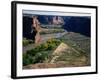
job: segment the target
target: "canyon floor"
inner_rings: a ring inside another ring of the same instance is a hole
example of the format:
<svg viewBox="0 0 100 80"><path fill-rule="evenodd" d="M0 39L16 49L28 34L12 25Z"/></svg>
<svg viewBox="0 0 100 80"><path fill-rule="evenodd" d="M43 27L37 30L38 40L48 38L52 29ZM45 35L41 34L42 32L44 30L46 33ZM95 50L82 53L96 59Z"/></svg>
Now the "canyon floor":
<svg viewBox="0 0 100 80"><path fill-rule="evenodd" d="M52 68L67 67L77 67L88 66L92 65L89 63L91 63L90 58L91 54L90 53L90 37L85 36L80 34L81 33L69 32L63 32L63 33L59 35L61 36L59 36L52 34L47 35L46 33L46 35L42 35L43 38L44 36L43 40L44 42L49 39L52 35L53 38L55 38L62 41L60 43L55 49L51 49L50 51L44 51L44 53L47 52L48 52L49 56L50 57L48 57L41 62L42 61L34 63L33 63L26 65L23 66L23 69L36 69L40 68L38 69L45 68ZM24 53L26 54L27 54L26 52L28 51L26 50L31 50L31 49L36 47L35 44L31 44L23 48ZM41 52L43 53L43 51Z"/></svg>

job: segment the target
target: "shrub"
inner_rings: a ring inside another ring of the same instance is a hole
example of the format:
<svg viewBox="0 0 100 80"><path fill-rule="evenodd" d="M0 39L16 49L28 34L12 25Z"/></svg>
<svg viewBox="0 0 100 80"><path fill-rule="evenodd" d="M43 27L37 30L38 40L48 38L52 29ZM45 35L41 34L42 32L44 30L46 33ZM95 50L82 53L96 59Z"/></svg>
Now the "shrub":
<svg viewBox="0 0 100 80"><path fill-rule="evenodd" d="M23 66L27 65L32 63L33 59L32 61L32 56L31 56L27 54L23 54Z"/></svg>
<svg viewBox="0 0 100 80"><path fill-rule="evenodd" d="M33 43L33 40L28 40L30 39L23 38L23 46L27 46L29 44Z"/></svg>

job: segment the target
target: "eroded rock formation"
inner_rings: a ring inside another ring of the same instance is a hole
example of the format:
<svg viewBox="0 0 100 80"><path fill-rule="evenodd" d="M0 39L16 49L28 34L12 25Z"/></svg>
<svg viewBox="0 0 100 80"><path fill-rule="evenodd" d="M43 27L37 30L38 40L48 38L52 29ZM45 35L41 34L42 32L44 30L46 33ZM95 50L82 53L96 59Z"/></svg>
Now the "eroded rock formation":
<svg viewBox="0 0 100 80"><path fill-rule="evenodd" d="M33 33L37 34L35 36L35 43L39 43L41 39L40 36L40 32L39 34L40 30L40 25L38 24L40 24L36 16L33 16L32 19L32 27ZM34 36L33 35L33 37L34 37Z"/></svg>
<svg viewBox="0 0 100 80"><path fill-rule="evenodd" d="M53 20L53 24L57 25L58 24L63 24L64 22L63 18L58 16L57 16L53 17L53 18L52 22Z"/></svg>

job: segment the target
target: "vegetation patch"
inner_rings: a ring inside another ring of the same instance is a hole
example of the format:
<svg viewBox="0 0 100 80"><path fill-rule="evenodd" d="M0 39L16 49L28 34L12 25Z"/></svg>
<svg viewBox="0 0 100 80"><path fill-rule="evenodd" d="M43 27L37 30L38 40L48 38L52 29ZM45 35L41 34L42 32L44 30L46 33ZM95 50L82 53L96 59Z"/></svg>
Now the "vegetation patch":
<svg viewBox="0 0 100 80"><path fill-rule="evenodd" d="M24 38L23 39L23 46L27 46L29 44L33 43L33 40L28 39Z"/></svg>
<svg viewBox="0 0 100 80"><path fill-rule="evenodd" d="M69 66L84 66L91 65L90 62L90 38L82 35L78 33L66 33L65 35L59 38L48 39L46 42L42 43L36 47L31 50L30 50L25 53L23 53L23 64L24 66L33 65L33 64L35 65L39 63L44 65L44 67L46 67L45 64L48 64L48 68L49 67L50 67L49 65L54 64L56 68L58 66L58 62L60 67ZM53 63L50 63L51 61L56 55L54 56L53 54L54 52L57 48L62 42L67 45L69 46L67 50L65 47L66 51L65 49L64 52L62 48L62 53L61 55L57 55L57 58L54 59ZM50 66L52 67L54 66Z"/></svg>
<svg viewBox="0 0 100 80"><path fill-rule="evenodd" d="M66 31L63 29L43 29L43 27L40 33L41 34L46 34L57 33L61 33Z"/></svg>
<svg viewBox="0 0 100 80"><path fill-rule="evenodd" d="M23 64L24 66L29 64L42 63L45 61L47 61L47 59L51 57L50 54L51 56L50 52L51 54L55 48L61 43L61 41L57 39L50 39L48 40L44 43L41 44L35 48L31 50L30 50L23 54Z"/></svg>

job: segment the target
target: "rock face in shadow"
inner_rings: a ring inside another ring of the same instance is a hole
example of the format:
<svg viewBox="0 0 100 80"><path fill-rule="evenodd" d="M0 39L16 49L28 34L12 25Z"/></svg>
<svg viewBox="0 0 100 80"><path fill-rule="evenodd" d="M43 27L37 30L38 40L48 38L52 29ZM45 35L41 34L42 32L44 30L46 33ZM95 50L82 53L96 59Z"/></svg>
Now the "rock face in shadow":
<svg viewBox="0 0 100 80"><path fill-rule="evenodd" d="M31 33L32 29L32 18L29 17L25 17L24 15L23 20L23 37L25 37L29 39L32 39L33 34Z"/></svg>
<svg viewBox="0 0 100 80"><path fill-rule="evenodd" d="M38 15L37 18L40 23L40 25L43 24L55 25L59 25L59 24L63 26L61 27L70 32L74 32L82 34L89 37L91 36L91 18L89 17L80 17L76 16L78 17L66 16L52 16ZM34 41L34 36L33 38L34 34L32 32L31 34L32 26L32 18L28 16L23 16L23 37L25 37L29 39L33 39Z"/></svg>
<svg viewBox="0 0 100 80"><path fill-rule="evenodd" d="M65 19L65 23L66 22L63 26L63 28L67 30L67 31L76 32L82 34L86 36L90 36L89 37L91 36L91 23L90 18L86 17L70 17L69 19Z"/></svg>

